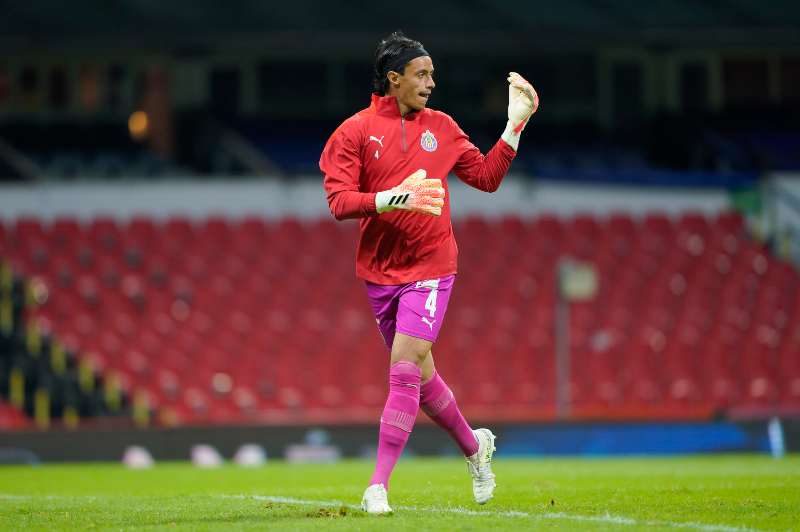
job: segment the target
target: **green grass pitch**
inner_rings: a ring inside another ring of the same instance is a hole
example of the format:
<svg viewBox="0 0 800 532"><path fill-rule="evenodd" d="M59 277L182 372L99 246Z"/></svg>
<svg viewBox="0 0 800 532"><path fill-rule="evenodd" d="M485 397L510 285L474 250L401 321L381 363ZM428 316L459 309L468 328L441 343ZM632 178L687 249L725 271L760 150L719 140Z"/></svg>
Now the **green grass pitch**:
<svg viewBox="0 0 800 532"><path fill-rule="evenodd" d="M765 456L731 455L708 457L600 459L495 459L498 488L491 503L480 507L472 501L470 481L462 459L403 459L395 471L389 496L395 515L380 517L366 516L356 508L373 464L357 459L328 465L291 465L276 460L259 469L245 469L232 466L202 470L183 463L158 464L151 470L132 471L115 464L82 465L0 466L0 530L105 529L136 529L201 530L222 529L333 530L692 530L730 532L748 530L800 530L800 456L776 460Z"/></svg>

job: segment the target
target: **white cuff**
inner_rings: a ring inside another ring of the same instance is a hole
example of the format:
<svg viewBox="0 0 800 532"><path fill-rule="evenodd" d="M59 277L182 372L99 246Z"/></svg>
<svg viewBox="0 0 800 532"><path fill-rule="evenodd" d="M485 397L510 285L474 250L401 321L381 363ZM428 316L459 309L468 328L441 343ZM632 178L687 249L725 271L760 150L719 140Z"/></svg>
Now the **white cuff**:
<svg viewBox="0 0 800 532"><path fill-rule="evenodd" d="M380 214L381 213L392 211L395 207L389 205L389 201L394 197L392 190L387 190L385 191L377 192L375 198L376 211Z"/></svg>
<svg viewBox="0 0 800 532"><path fill-rule="evenodd" d="M514 131L514 127L511 121L509 120L506 125L505 129L501 135L501 139L503 140L511 147L516 151L518 150L518 146L521 132L516 134ZM376 200L376 206L377 204L377 198Z"/></svg>

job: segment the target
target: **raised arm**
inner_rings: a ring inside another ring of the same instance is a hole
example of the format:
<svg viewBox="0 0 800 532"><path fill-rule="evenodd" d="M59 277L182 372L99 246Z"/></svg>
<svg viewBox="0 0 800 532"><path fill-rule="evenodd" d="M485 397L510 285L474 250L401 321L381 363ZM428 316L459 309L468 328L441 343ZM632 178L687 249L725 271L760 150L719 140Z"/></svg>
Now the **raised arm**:
<svg viewBox="0 0 800 532"><path fill-rule="evenodd" d="M469 140L466 134L457 126L456 142L462 152L454 168L454 172L461 180L477 189L489 192L493 192L498 189L509 168L518 148L520 135L532 115L538 110L539 101L538 96L531 84L514 71L508 76L509 90L508 121L500 139L485 156Z"/></svg>

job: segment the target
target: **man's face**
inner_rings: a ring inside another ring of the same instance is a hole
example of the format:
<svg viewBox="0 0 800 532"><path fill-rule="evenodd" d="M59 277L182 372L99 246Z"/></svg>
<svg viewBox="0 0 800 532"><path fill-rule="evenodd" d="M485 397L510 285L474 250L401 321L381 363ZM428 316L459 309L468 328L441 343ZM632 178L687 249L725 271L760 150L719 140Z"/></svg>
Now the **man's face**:
<svg viewBox="0 0 800 532"><path fill-rule="evenodd" d="M406 65L402 76L396 73L390 74L390 93L396 95L402 111L410 110L417 111L424 109L435 85L433 78L434 68L430 56L421 56L410 61Z"/></svg>

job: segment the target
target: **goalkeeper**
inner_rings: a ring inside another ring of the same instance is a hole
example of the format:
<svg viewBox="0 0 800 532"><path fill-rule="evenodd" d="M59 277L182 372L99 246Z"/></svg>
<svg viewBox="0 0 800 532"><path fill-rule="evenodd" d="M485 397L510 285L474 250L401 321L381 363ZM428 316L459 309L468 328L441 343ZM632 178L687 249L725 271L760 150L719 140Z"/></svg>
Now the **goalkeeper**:
<svg viewBox="0 0 800 532"><path fill-rule="evenodd" d="M420 43L395 32L380 42L375 53L373 92L370 106L344 121L328 140L319 162L330 209L337 220L359 218L360 228L355 274L366 282L367 294L381 334L390 351L389 392L380 420L376 466L361 503L367 513L389 513L388 497L389 477L412 431L419 408L450 434L466 457L476 502L483 504L493 497L495 478L490 467L495 437L489 429L472 430L461 413L451 391L436 370L431 350L442 324L457 271L457 248L451 224L447 177L451 171L466 184L486 192L496 191L514 159L522 130L538 106L538 97L531 84L515 72L509 74L508 122L499 140L485 157L448 114L426 108L435 85L433 60Z"/></svg>

